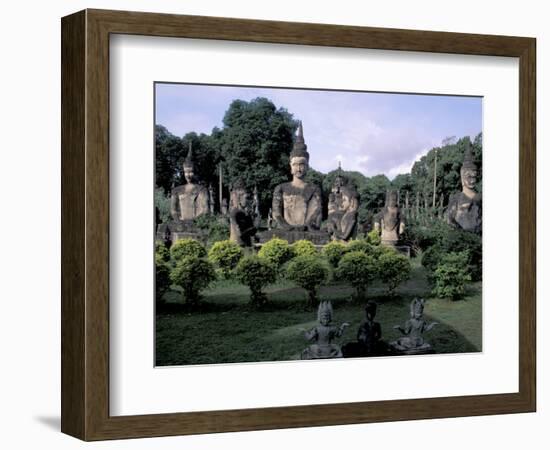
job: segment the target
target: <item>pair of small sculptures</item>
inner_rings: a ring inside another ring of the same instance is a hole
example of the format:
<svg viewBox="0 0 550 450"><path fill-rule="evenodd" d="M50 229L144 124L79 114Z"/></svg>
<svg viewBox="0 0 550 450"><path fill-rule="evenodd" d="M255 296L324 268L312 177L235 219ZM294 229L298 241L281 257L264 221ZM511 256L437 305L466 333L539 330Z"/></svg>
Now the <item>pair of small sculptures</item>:
<svg viewBox="0 0 550 450"><path fill-rule="evenodd" d="M333 341L343 335L345 330L350 324L346 322L338 326L332 324L333 310L331 302L321 302L318 309L318 320L319 324L310 330L303 332L306 340L314 342L301 352L301 359L322 359L348 357L356 357L394 355L400 354L405 355L423 354L432 352L432 346L424 340L423 334L431 330L438 322L427 323L423 317L425 299L414 298L410 305L410 317L403 326L397 325L393 327L404 335L388 345L381 339L382 335L381 324L374 320L378 305L372 301L367 302L365 309L366 317L358 329L356 342L348 343L341 347Z"/></svg>

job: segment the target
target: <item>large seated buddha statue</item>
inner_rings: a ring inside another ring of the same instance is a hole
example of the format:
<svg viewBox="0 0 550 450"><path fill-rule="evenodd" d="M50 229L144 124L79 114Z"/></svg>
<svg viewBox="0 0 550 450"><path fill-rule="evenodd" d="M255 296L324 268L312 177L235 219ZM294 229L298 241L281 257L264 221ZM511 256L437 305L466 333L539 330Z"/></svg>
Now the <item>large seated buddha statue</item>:
<svg viewBox="0 0 550 450"><path fill-rule="evenodd" d="M157 239L161 240L174 242L178 239L185 238L190 238L203 239L202 232L197 229L194 223L195 219L211 211L210 207L211 197L209 189L198 183L195 173L195 164L193 158L193 152L190 144L188 153L183 163L183 172L186 183L182 185L174 187L171 191L170 202L170 213L173 221L159 225L157 231Z"/></svg>
<svg viewBox="0 0 550 450"><path fill-rule="evenodd" d="M305 182L304 178L308 170L309 158L306 145L304 141L302 125L300 121L297 135L290 156L290 166L292 177L292 181L280 184L274 190L272 209L273 218L278 228L290 231L297 231L320 230L322 215L322 200L320 188L314 184Z"/></svg>
<svg viewBox="0 0 550 450"><path fill-rule="evenodd" d="M192 148L190 143L188 153L183 163L183 171L186 183L173 188L171 192L171 214L174 221L178 222L187 221L191 221L200 216L209 213L210 209L210 195L207 188L198 183L195 174L195 166L193 156Z"/></svg>

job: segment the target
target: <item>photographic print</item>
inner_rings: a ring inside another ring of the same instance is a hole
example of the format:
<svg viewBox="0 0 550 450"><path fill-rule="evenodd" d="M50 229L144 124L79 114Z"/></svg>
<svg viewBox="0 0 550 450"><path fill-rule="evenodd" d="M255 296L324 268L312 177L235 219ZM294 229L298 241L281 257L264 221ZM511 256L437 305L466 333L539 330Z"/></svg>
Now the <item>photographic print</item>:
<svg viewBox="0 0 550 450"><path fill-rule="evenodd" d="M155 365L160 366L378 357L481 352L482 340L482 97L426 94L211 85L156 82L155 88Z"/></svg>

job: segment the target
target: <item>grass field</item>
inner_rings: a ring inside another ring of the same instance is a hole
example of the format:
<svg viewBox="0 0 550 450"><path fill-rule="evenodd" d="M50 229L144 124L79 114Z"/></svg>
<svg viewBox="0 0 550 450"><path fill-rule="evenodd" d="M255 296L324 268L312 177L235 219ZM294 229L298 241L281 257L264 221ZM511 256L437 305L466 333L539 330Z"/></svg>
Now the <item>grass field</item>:
<svg viewBox="0 0 550 450"><path fill-rule="evenodd" d="M269 303L259 311L249 304L249 289L233 281L219 280L204 292L200 307L191 311L182 302L180 293L173 290L164 295L165 304L157 308L156 327L156 364L160 366L198 364L290 360L299 358L301 351L308 345L303 336L303 331L316 325L316 310L306 310L305 292L286 280L267 288ZM417 295L427 299L424 315L427 321L436 321L440 323L425 336L437 353L478 352L482 347L481 331L482 317L481 283L472 283L464 300L454 302L430 297L425 271L417 260L413 260L413 272L410 280L399 287L394 298L386 296L385 286L376 283L369 287L368 298L378 302L377 321L381 322L383 339L389 343L401 334L393 329L393 325L402 324L409 318L409 302ZM358 327L364 318L364 304L351 301L352 287L334 283L320 289L320 300L330 300L334 308L333 324L349 322L350 326L339 341L341 344L355 340Z"/></svg>

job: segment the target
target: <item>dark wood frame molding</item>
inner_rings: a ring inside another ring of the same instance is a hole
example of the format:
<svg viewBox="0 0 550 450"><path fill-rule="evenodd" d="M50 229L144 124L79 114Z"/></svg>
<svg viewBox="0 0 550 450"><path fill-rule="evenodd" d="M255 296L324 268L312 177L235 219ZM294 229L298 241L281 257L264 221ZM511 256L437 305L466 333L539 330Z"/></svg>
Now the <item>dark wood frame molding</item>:
<svg viewBox="0 0 550 450"><path fill-rule="evenodd" d="M536 180L536 39L529 38L345 26L100 10L86 10L62 18L62 356L62 431L84 440L113 439L359 423L526 412L536 411ZM519 392L502 394L249 409L114 417L109 415L109 103L109 34L124 34L310 45L514 57L519 58L520 99L519 104L520 129L519 150L520 165L519 212L520 221L519 290Z"/></svg>

